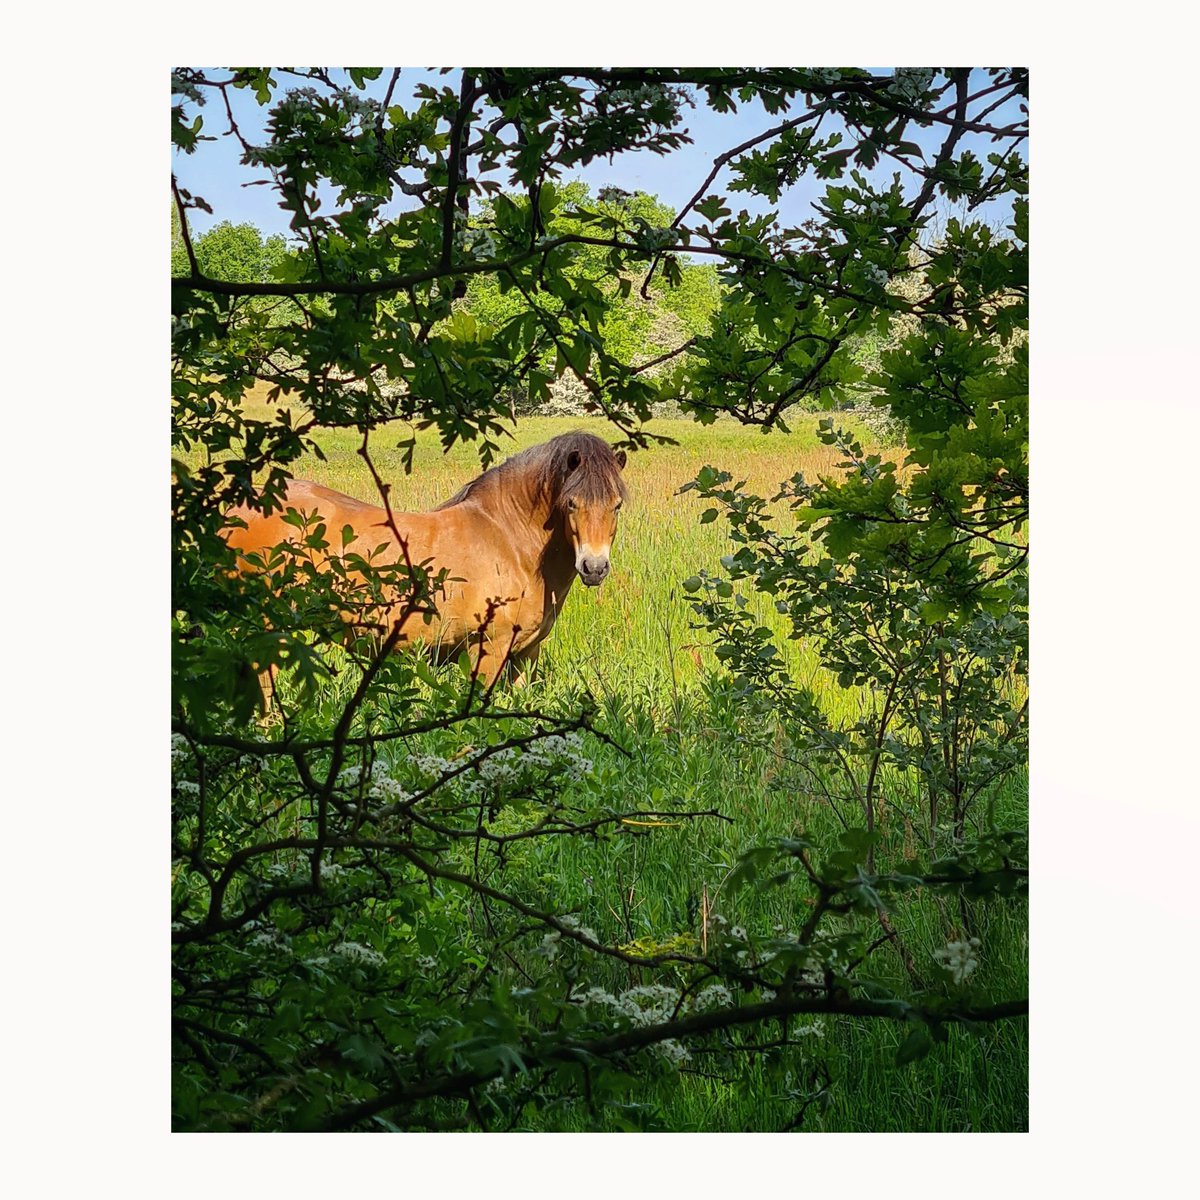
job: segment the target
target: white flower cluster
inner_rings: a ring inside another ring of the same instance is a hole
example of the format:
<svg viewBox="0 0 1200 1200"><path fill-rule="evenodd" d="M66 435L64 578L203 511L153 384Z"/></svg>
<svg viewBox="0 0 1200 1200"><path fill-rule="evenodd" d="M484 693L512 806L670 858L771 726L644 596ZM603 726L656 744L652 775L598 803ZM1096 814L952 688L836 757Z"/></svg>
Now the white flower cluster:
<svg viewBox="0 0 1200 1200"><path fill-rule="evenodd" d="M372 783L367 795L373 799L377 799L392 803L402 803L412 798L412 794L397 781L385 773L375 773L372 777Z"/></svg>
<svg viewBox="0 0 1200 1200"><path fill-rule="evenodd" d="M681 1043L674 1039L667 1039L658 1043L656 1047L657 1051L669 1063L677 1069L689 1062L691 1058L690 1052Z"/></svg>
<svg viewBox="0 0 1200 1200"><path fill-rule="evenodd" d="M417 956L415 963L416 967L425 973L432 972L437 966L437 960L433 956L427 955Z"/></svg>
<svg viewBox="0 0 1200 1200"><path fill-rule="evenodd" d="M934 952L933 958L947 969L956 985L962 983L978 968L978 960L976 952L981 946L979 938L971 938L967 941L958 941L950 942L942 949Z"/></svg>
<svg viewBox="0 0 1200 1200"><path fill-rule="evenodd" d="M705 1010L732 1006L733 998L727 987L719 983L714 983L707 986L698 993L694 999L693 1004L696 1009Z"/></svg>
<svg viewBox="0 0 1200 1200"><path fill-rule="evenodd" d="M529 773L554 769L564 773L571 781L577 781L591 773L594 763L581 753L583 739L576 732L565 735L551 735L524 748L511 747L488 757L479 762L473 775L464 782L464 789L469 793L477 793L483 789L523 781Z"/></svg>
<svg viewBox="0 0 1200 1200"><path fill-rule="evenodd" d="M680 991L659 983L635 986L616 995L595 986L578 998L582 1004L603 1004L629 1020L635 1027L646 1027L668 1021L674 1016L680 999Z"/></svg>
<svg viewBox="0 0 1200 1200"><path fill-rule="evenodd" d="M440 777L453 769L453 764L448 760L442 757L430 754L411 755L407 761L421 774L431 779Z"/></svg>
<svg viewBox="0 0 1200 1200"><path fill-rule="evenodd" d="M268 926L254 933L247 941L247 946L263 949L270 949L290 954L292 950L290 943L276 927Z"/></svg>
<svg viewBox="0 0 1200 1200"><path fill-rule="evenodd" d="M546 957L548 961L553 962L559 953L562 934L559 929L552 929L545 934L539 947L537 953ZM599 938L593 929L580 923L573 915L568 914L558 918L559 922L568 929L577 932L594 943L599 943Z"/></svg>
<svg viewBox="0 0 1200 1200"><path fill-rule="evenodd" d="M170 759L173 767L179 764L189 756L190 749L186 740L181 734L173 733L171 736L171 744Z"/></svg>
<svg viewBox="0 0 1200 1200"><path fill-rule="evenodd" d="M642 1028L664 1023L688 1010L688 1002L680 1003L680 992L663 984L640 985L616 995L595 986L576 998L583 1005L597 1004L606 1006L629 1021L635 1027ZM691 1056L687 1049L675 1039L667 1039L656 1044L655 1049L668 1063L677 1068L687 1063ZM718 988L728 996L728 991L719 985L714 985L708 991Z"/></svg>
<svg viewBox="0 0 1200 1200"><path fill-rule="evenodd" d="M174 785L180 792L192 795L199 795L200 787L197 782L186 780L175 780Z"/></svg>
<svg viewBox="0 0 1200 1200"><path fill-rule="evenodd" d="M376 760L365 773L365 779L370 785L367 792L368 797L394 803L401 803L411 798L412 794L390 775L387 766ZM354 787L364 780L364 771L360 765L352 765L339 772L338 781L343 786Z"/></svg>
<svg viewBox="0 0 1200 1200"><path fill-rule="evenodd" d="M592 770L593 762L581 755L582 743L582 736L573 732L565 735L551 735L529 747L524 753L525 761L535 766L565 765L574 778L581 778Z"/></svg>
<svg viewBox="0 0 1200 1200"><path fill-rule="evenodd" d="M814 82L829 84L838 83L841 79L841 70L834 68L815 68L809 69L808 74Z"/></svg>
<svg viewBox="0 0 1200 1200"><path fill-rule="evenodd" d="M887 87L888 93L901 102L914 107L920 104L934 77L933 68L897 68Z"/></svg>
<svg viewBox="0 0 1200 1200"><path fill-rule="evenodd" d="M334 953L351 962L375 965L382 965L385 961L384 956L370 947L359 943L351 942L343 942L334 947Z"/></svg>
<svg viewBox="0 0 1200 1200"><path fill-rule="evenodd" d="M478 759L469 771L463 771L463 760L456 762L432 753L413 754L396 763L378 759L366 771L359 765L346 766L338 775L339 785L354 788L366 782L368 797L397 805L412 799L417 790L434 784L457 771L453 783L469 796L502 786L523 783L533 773L553 769L575 782L593 771L593 761L582 754L583 741L579 733L549 735L525 747L509 747ZM416 774L417 782L403 778Z"/></svg>
<svg viewBox="0 0 1200 1200"><path fill-rule="evenodd" d="M875 264L867 263L864 267L864 274L868 280L881 287L887 284L889 277L888 272L883 268Z"/></svg>

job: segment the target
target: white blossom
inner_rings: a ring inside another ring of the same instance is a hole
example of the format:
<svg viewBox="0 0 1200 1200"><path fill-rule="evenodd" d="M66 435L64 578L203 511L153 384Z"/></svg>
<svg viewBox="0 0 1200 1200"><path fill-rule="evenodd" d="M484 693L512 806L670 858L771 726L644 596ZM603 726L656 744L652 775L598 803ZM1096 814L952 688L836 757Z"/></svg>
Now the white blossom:
<svg viewBox="0 0 1200 1200"><path fill-rule="evenodd" d="M544 935L541 943L536 952L545 957L549 962L553 962L559 953L560 947L561 933L557 930L553 930Z"/></svg>
<svg viewBox="0 0 1200 1200"><path fill-rule="evenodd" d="M695 998L695 1007L699 1009L707 1009L723 1007L727 1007L732 1004L733 998L727 987L719 983L713 983L704 988Z"/></svg>
<svg viewBox="0 0 1200 1200"><path fill-rule="evenodd" d="M402 803L412 798L412 794L388 774L379 773L373 776L372 784L368 792L370 798L382 800L393 803Z"/></svg>
<svg viewBox="0 0 1200 1200"><path fill-rule="evenodd" d="M672 1066L679 1067L690 1061L691 1057L690 1052L679 1042L673 1039L667 1039L657 1044L657 1050Z"/></svg>
<svg viewBox="0 0 1200 1200"><path fill-rule="evenodd" d="M291 954L291 946L278 929L272 927L255 932L247 941L247 945L259 948L272 949Z"/></svg>
<svg viewBox="0 0 1200 1200"><path fill-rule="evenodd" d="M580 934L584 937L595 943L600 942L594 930L580 923L578 919L572 915L568 914L559 918L560 924Z"/></svg>
<svg viewBox="0 0 1200 1200"><path fill-rule="evenodd" d="M981 945L979 938L971 938L967 941L951 941L942 949L934 952L933 958L947 969L956 985L963 983L978 967L977 951Z"/></svg>
<svg viewBox="0 0 1200 1200"><path fill-rule="evenodd" d="M437 777L447 773L453 769L452 764L444 758L434 755L427 755L423 754L411 756L409 762L422 774L432 777Z"/></svg>
<svg viewBox="0 0 1200 1200"><path fill-rule="evenodd" d="M384 956L370 947L359 943L351 942L342 942L333 948L334 952L349 961L360 963L368 963L374 965L381 965L385 960Z"/></svg>

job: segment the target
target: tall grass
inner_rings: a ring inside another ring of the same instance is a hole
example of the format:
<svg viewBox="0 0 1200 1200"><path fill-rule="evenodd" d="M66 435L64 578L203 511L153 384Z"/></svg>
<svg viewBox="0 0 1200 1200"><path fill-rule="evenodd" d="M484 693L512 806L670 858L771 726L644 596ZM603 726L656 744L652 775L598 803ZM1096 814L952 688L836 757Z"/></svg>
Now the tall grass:
<svg viewBox="0 0 1200 1200"><path fill-rule="evenodd" d="M546 645L529 700L567 688L588 687L631 752L629 758L596 743L594 777L579 784L624 800L630 808L716 809L730 819L685 822L606 840L526 841L507 863L505 886L547 898L613 942L660 941L695 931L701 900L750 932L798 928L805 912L788 890L726 892L725 883L739 854L750 846L800 831L832 841L840 830L839 818L771 740L745 737L745 715L723 687L712 650L692 628L679 583L704 568L716 572L731 547L722 522L699 524L702 502L677 490L709 462L764 496L800 470L811 478L834 471L841 454L817 441L812 423L798 421L795 433L765 435L729 422L703 427L687 421L659 420L649 426L677 443L631 454L625 471L630 492L612 558L612 575L599 589L574 588ZM639 1126L672 1130L773 1130L792 1123L807 1092L821 1092L799 1127L834 1130L1020 1130L1026 1127L1026 1033L1023 1021L995 1028L978 1038L956 1033L925 1060L895 1068L895 1052L906 1030L877 1022L839 1018L823 1020L805 1052L753 1055L748 1072L730 1079L696 1059L680 1079L647 1084L631 1097ZM418 435L411 474L405 474L399 442L405 432L372 434L371 452L397 511L430 509L480 470L470 446L443 453L432 435ZM868 960L873 979L903 990L912 966L929 968L934 951L963 932L957 907L925 893L892 914L910 963L889 945ZM1025 911L1011 903L980 905L975 930L984 945L976 984L999 997L1026 993ZM326 461L311 457L296 465L294 472L368 501L379 499L352 432L326 431L317 436ZM790 668L838 714L869 703L869 696L836 686L808 646L783 641ZM914 824L901 801L911 781L889 780L896 804L883 815L881 853L900 856L915 849ZM532 418L520 421L512 452L576 427L610 437L612 428L599 420ZM602 1128L583 1109L569 1108L529 1119L529 1129ZM994 796L998 815L1014 824L1025 820L1025 781L1015 778ZM783 630L773 607L751 594L750 603L765 625ZM613 987L647 981L612 965ZM780 506L775 518L786 525L790 515Z"/></svg>

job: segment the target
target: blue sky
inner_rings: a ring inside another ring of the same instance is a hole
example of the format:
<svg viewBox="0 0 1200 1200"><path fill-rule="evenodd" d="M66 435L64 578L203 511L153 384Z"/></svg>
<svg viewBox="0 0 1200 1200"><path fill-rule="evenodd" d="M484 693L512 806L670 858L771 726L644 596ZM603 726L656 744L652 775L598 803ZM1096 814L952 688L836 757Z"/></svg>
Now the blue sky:
<svg viewBox="0 0 1200 1200"><path fill-rule="evenodd" d="M563 178L582 178L594 191L606 185L650 193L676 210L690 198L719 154L803 110L801 98L793 112L769 115L757 100L740 105L736 113L717 114L698 101L695 109L685 109L683 125L694 142L667 156L633 150L573 171ZM245 186L250 180L267 178L266 172L242 166L240 148L233 137L223 135L227 125L219 96L213 95L202 109L205 134L216 135L215 141L202 142L192 156L174 153L172 165L181 186L205 198L214 210L212 216L196 210L189 215L193 231L199 234L220 220L254 223L264 234L288 233L287 214L278 206L276 194L270 186ZM806 176L782 195L777 206L747 192L728 192L729 172L726 167L709 189L727 196L734 212L744 208L755 215L775 208L783 225L794 225L811 215L811 205L829 184ZM249 92L230 89L233 110L242 132L251 144L261 140L266 109L260 107ZM410 107L413 89L420 82L456 86L458 70L446 76L427 69L405 68L393 96L393 102ZM908 136L930 154L941 143L942 127L911 129ZM984 136L966 134L959 149L972 149L983 161L997 146ZM1008 209L992 203L974 214L994 223L1006 221ZM1014 101L990 114L989 120L1001 123L1020 116ZM885 162L869 174L876 180L889 180L898 165ZM390 70L367 86L368 93L382 99ZM300 81L278 76L282 89L298 85ZM977 71L973 89L987 77ZM827 123L822 134L834 128Z"/></svg>

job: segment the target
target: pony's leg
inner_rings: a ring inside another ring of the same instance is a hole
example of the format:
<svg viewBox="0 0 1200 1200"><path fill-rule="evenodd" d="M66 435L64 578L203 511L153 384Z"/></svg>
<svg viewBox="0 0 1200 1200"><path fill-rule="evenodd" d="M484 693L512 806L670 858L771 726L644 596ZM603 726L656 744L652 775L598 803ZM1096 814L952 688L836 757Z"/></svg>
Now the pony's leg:
<svg viewBox="0 0 1200 1200"><path fill-rule="evenodd" d="M474 667L479 680L489 688L495 685L498 676L502 675L506 681L512 681L515 677L522 661L528 656L524 653L514 654L512 650L513 635L510 630L497 631L496 636L484 636L475 643L473 650Z"/></svg>
<svg viewBox="0 0 1200 1200"><path fill-rule="evenodd" d="M480 644L476 661L478 675L481 682L490 688L496 683L498 677L511 666L507 651L507 646L493 639L484 639Z"/></svg>

